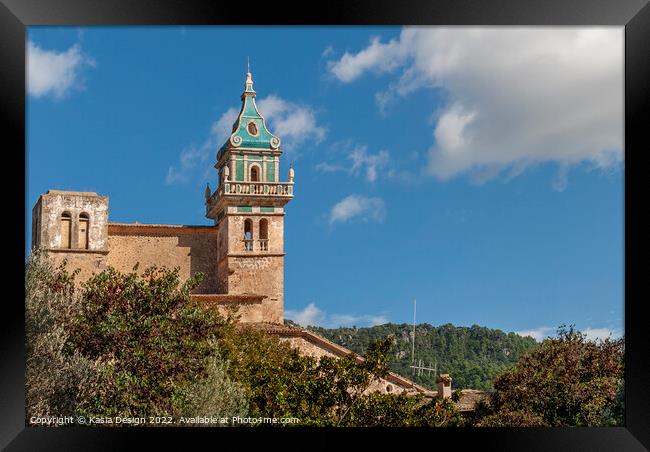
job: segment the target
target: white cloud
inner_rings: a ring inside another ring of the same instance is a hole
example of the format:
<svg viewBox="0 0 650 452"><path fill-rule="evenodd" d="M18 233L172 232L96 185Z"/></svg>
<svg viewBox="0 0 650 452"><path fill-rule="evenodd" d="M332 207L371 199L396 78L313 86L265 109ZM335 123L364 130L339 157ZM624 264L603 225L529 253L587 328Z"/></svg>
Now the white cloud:
<svg viewBox="0 0 650 452"><path fill-rule="evenodd" d="M593 341L598 339L602 340L607 338L616 339L622 337L622 331L608 328L587 328L580 331L586 334L587 340Z"/></svg>
<svg viewBox="0 0 650 452"><path fill-rule="evenodd" d="M29 95L38 98L50 96L57 99L63 98L74 88L79 89L84 88L78 74L84 66L95 66L95 61L83 53L79 44L75 44L66 51L62 52L44 50L31 41L28 41L26 54L27 90Z"/></svg>
<svg viewBox="0 0 650 452"><path fill-rule="evenodd" d="M321 162L314 166L314 170L324 173L329 173L334 172L345 171L345 167L344 167L340 165L332 164L325 162Z"/></svg>
<svg viewBox="0 0 650 452"><path fill-rule="evenodd" d="M354 218L358 218L362 221L367 222L382 222L386 215L386 210L384 200L378 197L368 197L361 195L353 194L345 198L333 206L330 212L329 219L330 224L338 222L345 222Z"/></svg>
<svg viewBox="0 0 650 452"><path fill-rule="evenodd" d="M388 323L389 321L385 316L379 315L329 314L318 308L314 303L310 303L303 310L285 310L285 317L297 323L302 326L319 326L329 328L335 328L345 326L373 326Z"/></svg>
<svg viewBox="0 0 650 452"><path fill-rule="evenodd" d="M349 83L361 77L365 72L386 73L399 72L398 78L376 97L380 109L386 109L391 101L422 88L442 89L447 100L440 110L433 132L434 141L429 150L428 172L442 180L462 174L480 173L479 179L486 180L497 176L504 170L517 168L511 177L538 163L555 162L562 168L554 187L564 190L568 167L585 162L592 167L603 169L620 164L623 160L623 27L548 28L405 27L398 38L385 43L374 37L368 47L355 54L346 53L337 61L329 61L329 72L342 82Z"/></svg>
<svg viewBox="0 0 650 452"><path fill-rule="evenodd" d="M232 133L232 129L234 124L237 119L239 112L235 107L231 107L223 113L221 117L216 121L213 124L211 128L211 135L214 139L217 145L221 146L229 137Z"/></svg>
<svg viewBox="0 0 650 452"><path fill-rule="evenodd" d="M306 141L311 139L314 143L319 143L325 138L326 132L325 128L317 124L315 114L311 108L293 103L274 95L270 95L257 102L258 108L264 117L271 132L281 138L282 142L281 147L284 151L295 152L296 148ZM209 158L215 159L217 150L228 138L232 132L232 127L238 116L240 108L230 107L211 126L208 137L201 146L190 145L182 150L179 157L179 164L175 166L170 166L165 180L167 184L171 184L187 182L195 173L198 166L205 163L206 170L200 179L200 183L210 178L212 171L212 165L207 165Z"/></svg>
<svg viewBox="0 0 650 452"><path fill-rule="evenodd" d="M189 181L190 177L195 176L195 171L200 164L206 167L203 176L200 180L201 183L210 177L212 166L208 164L208 158L216 159L216 152L229 136L239 111L233 107L228 109L221 115L219 119L212 124L208 137L200 147L193 144L183 149L179 155L179 166L170 166L165 180L166 184L183 183Z"/></svg>
<svg viewBox="0 0 650 452"><path fill-rule="evenodd" d="M397 40L393 40L385 44L381 43L379 37L373 37L368 47L356 54L345 53L339 61L330 61L328 64L328 69L335 77L344 82L350 82L360 77L364 71L371 70L378 72L385 72L395 69L401 65L407 56L402 47L402 43Z"/></svg>
<svg viewBox="0 0 650 452"><path fill-rule="evenodd" d="M515 334L525 337L528 336L533 338L539 342L545 339L550 336L553 336L556 330L555 328L551 327L540 327L528 330L516 331Z"/></svg>
<svg viewBox="0 0 650 452"><path fill-rule="evenodd" d="M302 310L285 310L285 317L303 326L312 326L321 325L325 317L325 313L316 307L315 303L311 303Z"/></svg>
<svg viewBox="0 0 650 452"><path fill-rule="evenodd" d="M369 154L365 145L354 149L349 153L348 158L353 161L350 170L354 175L363 169L365 169L366 179L370 182L375 182L378 176L378 170L381 170L389 161L389 152L383 149L376 154Z"/></svg>
<svg viewBox="0 0 650 452"><path fill-rule="evenodd" d="M329 46L325 48L321 55L322 58L326 58L332 56L335 52L334 47L331 45L329 45Z"/></svg>
<svg viewBox="0 0 650 452"><path fill-rule="evenodd" d="M622 331L617 329L607 328L601 328L587 327L579 330L582 333L586 334L586 339L590 341L601 340L608 338L615 339L622 337ZM533 337L536 341L540 342L549 337L557 337L557 328L543 326L528 330L514 332L521 336L528 336Z"/></svg>
<svg viewBox="0 0 650 452"><path fill-rule="evenodd" d="M179 157L180 163L180 167L170 166L165 180L166 184L171 185L176 183L185 182L188 180L191 170L196 166L196 162L202 160L203 156L203 149L192 145L183 149Z"/></svg>
<svg viewBox="0 0 650 452"><path fill-rule="evenodd" d="M313 142L309 144L318 144L326 137L326 128L317 124L315 113L310 107L287 101L275 95L270 95L256 102L261 113L265 118L271 132L275 135L280 137L282 141L282 148L290 153L296 153L298 147L308 141Z"/></svg>
<svg viewBox="0 0 650 452"><path fill-rule="evenodd" d="M356 176L362 173L367 181L373 183L378 179L381 170L385 168L388 164L391 156L387 150L381 150L375 154L369 153L366 145L353 145L348 141L337 142L334 147L346 153L346 158L352 162L349 165L333 164L326 162L321 162L314 166L317 171L325 173L336 172L346 172L350 175Z"/></svg>

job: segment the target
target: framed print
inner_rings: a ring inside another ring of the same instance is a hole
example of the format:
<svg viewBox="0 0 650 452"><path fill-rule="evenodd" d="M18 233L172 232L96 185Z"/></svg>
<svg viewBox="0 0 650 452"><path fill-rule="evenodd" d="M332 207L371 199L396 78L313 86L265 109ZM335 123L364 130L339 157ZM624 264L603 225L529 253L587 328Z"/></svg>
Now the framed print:
<svg viewBox="0 0 650 452"><path fill-rule="evenodd" d="M2 446L8 450L109 449L124 447L143 434L170 443L196 434L231 440L306 439L325 434L344 442L389 439L448 447L476 445L489 450L645 450L650 447L647 340L640 285L639 160L647 147L644 118L650 102L650 6L641 0L611 3L410 1L386 5L363 0L323 6L316 16L276 4L140 2L5 1L1 7L2 105L7 138L6 212L22 209L24 222L7 220L20 239L6 240L22 276L5 278L13 289L5 307ZM22 183L24 197L11 196Z"/></svg>

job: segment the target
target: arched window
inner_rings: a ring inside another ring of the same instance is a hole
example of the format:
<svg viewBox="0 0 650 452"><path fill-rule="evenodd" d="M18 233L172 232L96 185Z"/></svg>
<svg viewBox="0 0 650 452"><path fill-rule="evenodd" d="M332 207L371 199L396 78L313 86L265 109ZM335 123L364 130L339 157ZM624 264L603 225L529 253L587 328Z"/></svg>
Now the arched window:
<svg viewBox="0 0 650 452"><path fill-rule="evenodd" d="M71 248L71 215L68 211L61 214L60 225L60 248Z"/></svg>
<svg viewBox="0 0 650 452"><path fill-rule="evenodd" d="M252 165L250 171L250 181L255 182L259 182L260 180L260 171L258 166L256 165Z"/></svg>
<svg viewBox="0 0 650 452"><path fill-rule="evenodd" d="M246 219L244 223L244 247L246 251L253 251L253 224L251 219Z"/></svg>
<svg viewBox="0 0 650 452"><path fill-rule="evenodd" d="M85 213L81 213L79 216L78 241L78 249L88 249L89 242L88 237L89 239L89 216Z"/></svg>
<svg viewBox="0 0 650 452"><path fill-rule="evenodd" d="M259 236L260 248L263 252L268 250L268 219L261 219L259 223Z"/></svg>

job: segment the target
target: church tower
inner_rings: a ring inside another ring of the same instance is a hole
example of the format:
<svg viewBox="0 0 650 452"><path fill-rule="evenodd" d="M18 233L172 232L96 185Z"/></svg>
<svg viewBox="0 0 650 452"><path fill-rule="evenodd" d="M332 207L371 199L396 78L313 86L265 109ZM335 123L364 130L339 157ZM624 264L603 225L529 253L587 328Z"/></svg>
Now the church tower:
<svg viewBox="0 0 650 452"><path fill-rule="evenodd" d="M246 74L245 89L241 96L242 106L229 138L218 150L215 167L218 173L218 186L213 193L206 187L206 216L214 220L217 231L217 273L219 293L237 295L260 295L266 297L262 303L262 317L264 321L283 324L284 262L284 206L293 198L294 170L289 168L289 182L280 182L280 139L269 131L256 105L252 76L249 69Z"/></svg>

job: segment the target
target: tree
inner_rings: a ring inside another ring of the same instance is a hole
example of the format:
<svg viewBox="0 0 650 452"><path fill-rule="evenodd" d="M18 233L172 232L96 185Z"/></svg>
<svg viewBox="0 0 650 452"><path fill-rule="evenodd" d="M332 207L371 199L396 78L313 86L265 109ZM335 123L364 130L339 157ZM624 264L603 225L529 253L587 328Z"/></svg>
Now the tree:
<svg viewBox="0 0 650 452"><path fill-rule="evenodd" d="M372 393L363 397L355 406L346 425L353 426L411 427L436 427L459 426L463 425L464 420L454 404L460 398L460 391L455 391L450 399L442 399L438 398L426 399L423 395L389 394Z"/></svg>
<svg viewBox="0 0 650 452"><path fill-rule="evenodd" d="M140 417L159 416L229 416L246 414L246 402L242 387L226 375L226 364L220 357L215 343L229 322L213 310L206 309L190 299L190 291L199 284L202 275L197 275L185 282L180 281L177 269L150 267L141 276L135 272L124 274L110 267L80 285L74 283L76 272L68 273L64 264L55 270L45 257L34 258L27 263L26 284L28 371L27 394L29 413Z"/></svg>
<svg viewBox="0 0 650 452"><path fill-rule="evenodd" d="M179 415L188 418L199 416L206 416L230 419L235 416L242 417L248 413L248 405L243 387L239 384L231 380L227 374L228 363L217 356L213 356L207 359L206 377L188 385L185 391L184 400L179 410ZM213 424L202 424L198 423L190 425L209 426ZM216 424L221 426L233 423L223 424Z"/></svg>
<svg viewBox="0 0 650 452"><path fill-rule="evenodd" d="M435 363L439 372L454 375L454 388L466 388L492 390L495 377L502 372L514 366L522 354L538 346L534 339L480 326L464 327L447 324L435 327L425 323L417 326L415 349L415 355L425 363L433 367ZM332 329L311 326L307 328L320 335L359 354L364 353L373 341L391 335L395 336L396 340L390 362L391 370L428 388L435 389L437 375L429 374L413 375L411 367L412 325L388 323L365 328L355 328L343 327Z"/></svg>
<svg viewBox="0 0 650 452"><path fill-rule="evenodd" d="M393 336L380 338L369 345L362 357L353 353L341 358L304 356L277 337L231 321L191 300L190 292L200 281L200 275L181 283L177 269L149 268L143 274L125 273L109 268L80 285L75 284L75 273L69 274L63 265L54 270L45 258L37 265L36 260L28 263L26 280L28 333L28 413L35 415L60 415L114 417L228 417L249 415L253 417L299 418L299 425L328 426L415 425L428 426L457 425L461 419L450 400L427 400L423 398L370 393L371 386L387 374Z"/></svg>
<svg viewBox="0 0 650 452"><path fill-rule="evenodd" d="M487 404L480 405L478 426L589 426L622 425L622 392L624 372L624 341L609 339L588 342L585 335L571 326L558 328L558 337L546 339L537 349L522 357L515 367L497 377L494 391Z"/></svg>
<svg viewBox="0 0 650 452"><path fill-rule="evenodd" d="M38 252L29 257L26 267L25 279L26 377L25 385L26 395L26 423L32 416L41 417L50 416L55 417L70 416L75 414L84 394L100 381L101 365L74 351L66 353L64 349L69 337L66 327L77 306L77 299L72 296L72 277L54 269L50 261Z"/></svg>
<svg viewBox="0 0 650 452"><path fill-rule="evenodd" d="M253 329L242 326L224 335L218 347L231 364L229 370L232 378L244 385L250 405L250 415L266 417L294 417L300 419L300 426L400 426L419 425L433 426L456 425L462 421L453 403L448 400L425 401L423 397L373 393L369 391L373 383L387 374L390 351L394 341L393 337L383 338L373 343L361 357L353 353L340 358L324 356L319 359L300 355L298 351L276 337Z"/></svg>

